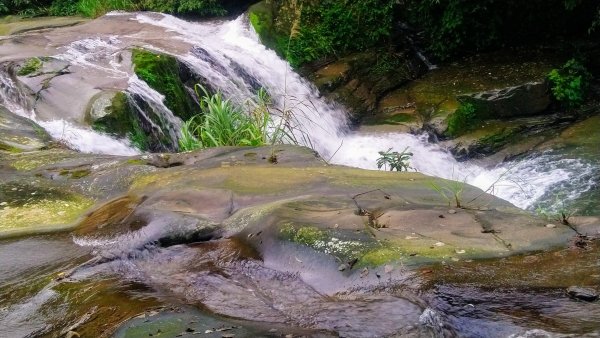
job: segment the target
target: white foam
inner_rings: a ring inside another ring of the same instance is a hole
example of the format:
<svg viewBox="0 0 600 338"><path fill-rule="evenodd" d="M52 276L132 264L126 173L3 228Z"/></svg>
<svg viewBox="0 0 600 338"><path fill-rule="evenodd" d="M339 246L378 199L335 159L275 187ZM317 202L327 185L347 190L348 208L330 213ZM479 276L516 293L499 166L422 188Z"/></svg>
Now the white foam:
<svg viewBox="0 0 600 338"><path fill-rule="evenodd" d="M132 146L128 140L122 139L123 140L116 139L106 134L100 133L90 129L78 126L63 120L54 120L50 121L35 121L41 126L55 139L64 143L71 148L84 153L89 153L113 155L130 156L139 154L140 152Z"/></svg>

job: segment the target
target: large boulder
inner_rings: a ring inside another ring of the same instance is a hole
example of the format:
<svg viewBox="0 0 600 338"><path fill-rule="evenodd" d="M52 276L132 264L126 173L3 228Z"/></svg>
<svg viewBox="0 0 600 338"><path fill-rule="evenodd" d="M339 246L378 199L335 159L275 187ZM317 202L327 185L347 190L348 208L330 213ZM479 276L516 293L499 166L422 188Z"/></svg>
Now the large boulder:
<svg viewBox="0 0 600 338"><path fill-rule="evenodd" d="M474 106L479 116L485 118L509 118L521 116L529 116L539 114L548 108L551 102L551 96L549 88L549 84L545 81L540 81L536 82L530 82L517 86L494 90L460 95L457 96L458 101L463 104L470 104Z"/></svg>

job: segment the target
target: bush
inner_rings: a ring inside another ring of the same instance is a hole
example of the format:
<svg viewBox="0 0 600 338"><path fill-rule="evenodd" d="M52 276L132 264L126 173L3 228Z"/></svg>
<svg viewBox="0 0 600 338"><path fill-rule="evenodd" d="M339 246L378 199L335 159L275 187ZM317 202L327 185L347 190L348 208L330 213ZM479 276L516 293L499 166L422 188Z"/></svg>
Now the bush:
<svg viewBox="0 0 600 338"><path fill-rule="evenodd" d="M197 85L197 94L200 98L201 108L201 114L193 117L184 124L181 132L179 145L181 151L189 151L201 148L225 146L261 146L268 143L268 127L271 120L267 110L254 111L248 115L231 102L223 98L221 92L211 95L203 88ZM198 92L199 87L203 93Z"/></svg>
<svg viewBox="0 0 600 338"><path fill-rule="evenodd" d="M275 9L275 25L274 37L269 39L276 42L273 47L295 67L330 55L355 51L361 51L374 46L389 38L393 30L394 16L394 11L398 4L397 0L375 0L353 1L321 0L322 1L304 2L295 8L288 6ZM254 18L256 24L258 18Z"/></svg>
<svg viewBox="0 0 600 338"><path fill-rule="evenodd" d="M468 103L460 105L457 109L448 119L448 129L447 131L449 135L455 137L460 135L472 129L473 127L479 120L476 114L476 108L471 104Z"/></svg>
<svg viewBox="0 0 600 338"><path fill-rule="evenodd" d="M555 99L570 108L574 108L580 106L584 101L591 77L591 75L581 63L575 59L571 59L559 69L554 69L547 75L552 85L551 89Z"/></svg>
<svg viewBox="0 0 600 338"><path fill-rule="evenodd" d="M59 16L73 15L80 14L87 17L97 17L105 14L110 11L117 10L124 10L128 11L139 10L148 10L176 14L184 14L204 16L219 16L227 14L222 4L223 0L108 0L80 0L76 1L66 0L8 0L6 1L0 1L0 14L17 14L28 17L48 15Z"/></svg>

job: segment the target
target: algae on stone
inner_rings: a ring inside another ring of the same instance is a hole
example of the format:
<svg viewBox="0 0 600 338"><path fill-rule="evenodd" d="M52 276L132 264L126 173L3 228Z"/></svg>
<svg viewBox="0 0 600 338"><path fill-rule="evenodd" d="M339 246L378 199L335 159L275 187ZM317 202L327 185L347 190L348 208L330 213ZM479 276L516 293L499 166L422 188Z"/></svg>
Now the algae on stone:
<svg viewBox="0 0 600 338"><path fill-rule="evenodd" d="M132 61L134 65L134 70L137 76L144 81L151 87L165 96L165 105L177 116L186 121L196 114L200 109L188 92L180 76L180 70L177 60L172 56L164 54L158 54L142 49L134 49L132 52Z"/></svg>

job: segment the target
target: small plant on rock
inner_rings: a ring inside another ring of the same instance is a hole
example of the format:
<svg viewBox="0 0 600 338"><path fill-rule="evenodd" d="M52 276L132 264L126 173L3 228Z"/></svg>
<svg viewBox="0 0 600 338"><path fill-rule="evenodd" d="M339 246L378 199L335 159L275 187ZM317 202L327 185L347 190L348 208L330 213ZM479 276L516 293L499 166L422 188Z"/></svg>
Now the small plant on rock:
<svg viewBox="0 0 600 338"><path fill-rule="evenodd" d="M569 108L575 108L579 106L583 103L592 76L582 64L582 63L575 59L571 59L559 69L554 69L547 75L552 85L551 89L552 93L556 100L564 104Z"/></svg>
<svg viewBox="0 0 600 338"><path fill-rule="evenodd" d="M472 129L474 125L478 120L475 107L471 103L461 104L457 109L448 119L448 134L454 137L458 136Z"/></svg>
<svg viewBox="0 0 600 338"><path fill-rule="evenodd" d="M410 165L410 160L414 153L408 152L408 147L401 152L393 151L392 152L393 148L390 148L386 151L382 151L378 152L380 156L377 160L377 165L378 169L385 168L385 170L394 171L407 171L411 168Z"/></svg>
<svg viewBox="0 0 600 338"><path fill-rule="evenodd" d="M37 72L42 68L43 64L42 60L41 59L36 57L33 57L27 60L26 60L22 67L21 67L17 73L17 75L21 76L25 76L30 75Z"/></svg>

